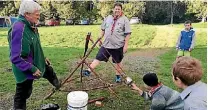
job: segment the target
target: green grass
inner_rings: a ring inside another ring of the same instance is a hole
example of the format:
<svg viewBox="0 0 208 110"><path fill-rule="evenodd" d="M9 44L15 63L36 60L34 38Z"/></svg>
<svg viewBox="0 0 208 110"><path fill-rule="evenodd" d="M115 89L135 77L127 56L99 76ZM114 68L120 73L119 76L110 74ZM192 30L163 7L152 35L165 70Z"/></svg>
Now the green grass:
<svg viewBox="0 0 208 110"><path fill-rule="evenodd" d="M99 90L93 91L88 92L91 99L103 96L108 98L104 101L105 107L102 108L96 107L92 104L88 106L90 110L94 110L101 109L99 110L119 109L125 109L125 110L129 108L136 109L141 108L145 108L146 106L145 105L149 102L146 102L141 98L138 97L137 93L133 93L127 86L121 86L115 89L115 90L119 96L119 99L115 98L115 96L111 95L107 89L103 90ZM71 48L62 48L46 47L48 48L44 48L45 55L52 61L52 64L54 68L57 72L58 78L62 78L66 77L69 73L69 69L73 66L72 63L74 59L78 59L78 54L82 53L83 49ZM49 90L50 90L51 86L45 79L41 79L39 80L34 82L34 86L33 93L31 97L28 102L28 109L37 108L42 104L45 103L58 103L62 108L66 108L67 101L66 97L67 93L62 92L58 92L52 96L49 100L42 100ZM8 47L0 47L0 52L2 57L1 58L1 72L0 79L4 79L5 80L0 80L0 95L13 94L15 91L15 83L13 74L10 72L4 71L8 68L10 68L10 64L8 56ZM108 75L108 80L109 82L113 82L113 80L114 74L109 74L105 74ZM105 67L98 67L97 70L103 69ZM95 54L95 52L93 52L91 57L92 59ZM130 103L126 106L122 106L127 103ZM111 72L109 73L113 73L113 70L108 70ZM138 105L139 106L134 106L134 105ZM79 83L79 81L76 82ZM102 64L105 65L107 64Z"/></svg>
<svg viewBox="0 0 208 110"><path fill-rule="evenodd" d="M85 39L87 32L92 32L93 40L95 40L99 35L100 29L100 25L91 25L89 26L70 26L48 27L40 27L39 30L42 44L45 56L50 59L54 68L57 73L58 77L62 79L66 77L71 69L73 69L77 62L83 54ZM166 85L177 90L178 90L175 86L172 81L171 72L171 65L175 58L176 52L174 48L179 32L183 28L183 24L179 24L171 26L165 25L132 25L132 34L129 43L129 51L138 51L142 48L155 48L155 49L159 48L163 49L170 48L168 52L158 57L160 59L158 71L158 75L161 81ZM124 85L121 85L115 88L116 93L119 95L119 99L116 98L109 93L107 89L103 90L88 91L90 99L102 96L108 97L104 102L104 107L96 107L92 104L88 106L88 110L135 110L142 109L149 110L149 102L146 102L128 87ZM0 84L0 96L3 96L0 100L7 99L10 94L14 94L15 90L15 82L13 74L10 70L11 64L9 61L9 53L7 39L7 28L0 28ZM28 109L40 108L38 107L44 103L58 103L62 108L62 109L66 108L67 102L67 98L66 100L67 93L63 92L56 92L50 99L46 100L42 100L52 86L44 79L39 80L34 82L34 86L33 93L31 97L28 101ZM195 28L197 33L196 48L192 51L192 56L198 58L202 63L204 70L204 75L202 79L203 82L207 82L206 77L207 77L206 72L207 67L206 46L207 42L206 39L206 35L207 35L205 26L199 23L193 25L197 27ZM109 63L103 63L95 70L99 72L102 77L109 82L113 82L114 75L114 71ZM144 85L140 78L143 76L127 70L128 75L133 78L138 85ZM95 56L97 52L97 48L92 53L88 59L92 60ZM69 83L69 85L75 85L76 88L80 87L79 81L74 81L77 83ZM75 74L78 75L78 72Z"/></svg>
<svg viewBox="0 0 208 110"><path fill-rule="evenodd" d="M92 34L93 40L96 40L97 38L100 34L100 25L96 25L84 26L77 25L79 26L68 26L50 27L40 27L39 30L41 38L42 44L43 46L52 47L81 47L83 48L85 41L86 40L84 40L88 32L91 32ZM146 45L148 45L154 37L156 32L156 28L154 26L138 25L133 25L132 28L132 37L129 42L130 45L128 46L131 48L137 48ZM0 37L0 46L7 46L8 44L6 36L7 34L7 30L5 29L1 30L0 31L0 35L4 36L2 37Z"/></svg>
<svg viewBox="0 0 208 110"><path fill-rule="evenodd" d="M132 33L131 38L129 42L129 48L144 48L171 47L175 46L176 40L180 32L183 28L183 24L181 24L173 25L173 27L165 25L158 25L160 26L154 25L146 25L140 24L142 25L133 25L131 26L132 30ZM100 34L100 25L90 25L84 26L76 25L74 26L67 26L47 27L40 27L39 30L40 35L42 43L43 46L50 47L79 47L83 48L84 46L84 40L87 33L90 32L92 33L93 40L97 40L96 39ZM206 45L206 28L202 28L203 26L200 28L196 28L197 44L195 45ZM8 46L7 37L7 28L2 28L4 29L0 29L0 46ZM196 24L194 25L201 26L200 24Z"/></svg>
<svg viewBox="0 0 208 110"><path fill-rule="evenodd" d="M177 53L175 49L171 49L170 51L160 56L159 55L160 61L160 69L158 71L158 75L161 81L162 82L166 85L174 89L175 89L179 90L178 89L174 84L172 81L171 72L171 68L172 64L174 61L176 57L176 53ZM203 74L202 81L206 83L207 83L207 47L205 46L199 46L201 47L196 47L192 52L191 54L193 58L194 57L200 60L202 64L203 70Z"/></svg>

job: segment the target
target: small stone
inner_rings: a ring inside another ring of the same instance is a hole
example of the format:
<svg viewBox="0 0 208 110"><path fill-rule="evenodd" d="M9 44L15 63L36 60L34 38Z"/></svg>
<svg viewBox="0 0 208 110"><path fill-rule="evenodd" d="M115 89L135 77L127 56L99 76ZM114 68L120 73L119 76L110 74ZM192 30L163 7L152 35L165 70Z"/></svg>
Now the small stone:
<svg viewBox="0 0 208 110"><path fill-rule="evenodd" d="M95 104L95 106L102 107L100 106L104 106L103 105L101 101L96 101Z"/></svg>

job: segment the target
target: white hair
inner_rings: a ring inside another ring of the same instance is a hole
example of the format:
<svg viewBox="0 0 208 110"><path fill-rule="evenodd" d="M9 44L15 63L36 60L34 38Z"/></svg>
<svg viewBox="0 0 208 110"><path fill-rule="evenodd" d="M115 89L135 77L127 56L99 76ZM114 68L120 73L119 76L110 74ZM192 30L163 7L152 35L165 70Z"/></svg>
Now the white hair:
<svg viewBox="0 0 208 110"><path fill-rule="evenodd" d="M40 10L41 8L41 7L38 3L33 1L34 0L22 0L21 5L20 3L19 14L24 16L24 15L26 12L31 13L32 13L37 10Z"/></svg>

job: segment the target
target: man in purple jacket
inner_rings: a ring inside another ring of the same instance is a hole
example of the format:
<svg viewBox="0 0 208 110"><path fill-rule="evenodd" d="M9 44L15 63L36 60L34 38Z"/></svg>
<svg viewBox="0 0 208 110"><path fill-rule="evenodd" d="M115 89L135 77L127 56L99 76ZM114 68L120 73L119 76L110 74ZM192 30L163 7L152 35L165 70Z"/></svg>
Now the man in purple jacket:
<svg viewBox="0 0 208 110"><path fill-rule="evenodd" d="M40 10L41 8L39 4L33 1L23 1L20 6L18 19L11 28L8 33L8 39L10 50L10 59L12 63L12 68L16 81L16 92L14 98L14 110L26 110L26 101L30 96L32 92L32 88L33 80L42 77L46 78L50 83L58 89L60 86L60 84L56 75L53 70L53 69L50 65L50 63L44 56L42 48L40 43L39 34L37 29L35 26L37 23L40 17Z"/></svg>

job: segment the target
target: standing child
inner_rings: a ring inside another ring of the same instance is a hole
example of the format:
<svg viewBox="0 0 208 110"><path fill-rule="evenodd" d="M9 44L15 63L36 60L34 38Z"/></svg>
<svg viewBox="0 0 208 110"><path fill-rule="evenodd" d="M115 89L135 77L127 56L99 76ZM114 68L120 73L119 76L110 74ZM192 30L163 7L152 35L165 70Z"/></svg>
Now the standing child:
<svg viewBox="0 0 208 110"><path fill-rule="evenodd" d="M163 85L163 84L158 82L158 79L156 74L154 73L148 73L143 76L143 80L145 84L146 84L148 89L150 89L150 91L149 92L145 92L143 91L139 88L133 83L132 85L132 89L137 90L139 94L147 100L151 100L151 103L150 110L183 110L184 106L184 103L180 97L179 93L177 91L173 90L172 89L168 87Z"/></svg>
<svg viewBox="0 0 208 110"><path fill-rule="evenodd" d="M178 51L177 55L177 59L178 58L182 56L191 56L191 51L193 50L195 43L196 35L195 37L195 32L191 26L191 21L186 21L184 25L185 26L185 30L182 30L178 38L178 40L176 46L176 50Z"/></svg>

